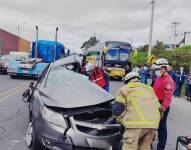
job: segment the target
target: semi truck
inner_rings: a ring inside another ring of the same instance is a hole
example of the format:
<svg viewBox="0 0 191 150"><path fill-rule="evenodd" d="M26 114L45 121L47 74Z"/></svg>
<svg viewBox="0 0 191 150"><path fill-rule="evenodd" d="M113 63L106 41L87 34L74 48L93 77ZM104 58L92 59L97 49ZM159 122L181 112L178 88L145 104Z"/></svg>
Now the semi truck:
<svg viewBox="0 0 191 150"><path fill-rule="evenodd" d="M63 44L59 42L57 42L57 37L58 27L56 30L56 37L55 41L39 40L38 39L38 27L36 27L37 37L36 42L35 40L32 44L32 50L30 55L31 56L22 61L11 61L8 66L7 70L8 76L9 74L11 78L15 78L19 77L28 76L38 78L45 68L48 67L51 62L61 59L65 54L65 48Z"/></svg>

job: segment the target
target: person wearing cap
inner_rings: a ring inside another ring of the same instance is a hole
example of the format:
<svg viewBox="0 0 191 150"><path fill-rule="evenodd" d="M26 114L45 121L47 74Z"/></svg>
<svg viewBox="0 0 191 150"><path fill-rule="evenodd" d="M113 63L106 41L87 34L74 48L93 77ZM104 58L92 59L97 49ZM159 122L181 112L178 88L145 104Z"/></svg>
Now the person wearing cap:
<svg viewBox="0 0 191 150"><path fill-rule="evenodd" d="M157 99L156 95L151 87L140 82L140 78L137 72L129 72L125 77L125 83L126 85L121 88L118 93L115 100L112 108L113 116L115 116L117 122L121 124L125 129L124 133L123 134L123 141L122 150L149 150L151 149L151 145L153 141L156 134L156 132L159 126L160 118L160 114L159 110L160 108L160 104Z"/></svg>
<svg viewBox="0 0 191 150"><path fill-rule="evenodd" d="M166 145L167 137L167 119L170 108L171 103L173 95L175 88L174 82L172 78L168 73L168 72L167 68L169 67L168 62L166 59L161 58L161 59L156 60L156 63L152 65L155 70L155 73L157 77L155 80L153 88L158 99L161 105L161 107L160 111L162 115L159 126L158 133L158 141L157 150L164 150Z"/></svg>

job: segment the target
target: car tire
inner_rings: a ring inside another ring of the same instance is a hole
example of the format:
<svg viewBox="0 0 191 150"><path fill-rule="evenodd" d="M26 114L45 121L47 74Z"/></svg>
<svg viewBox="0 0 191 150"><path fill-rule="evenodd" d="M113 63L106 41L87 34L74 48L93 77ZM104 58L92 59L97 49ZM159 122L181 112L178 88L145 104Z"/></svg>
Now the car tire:
<svg viewBox="0 0 191 150"><path fill-rule="evenodd" d="M29 150L44 150L43 146L42 145L39 141L34 133L34 129L32 121L30 121L28 126L26 134L26 138L24 139L26 139L26 143Z"/></svg>
<svg viewBox="0 0 191 150"><path fill-rule="evenodd" d="M122 81L123 77L118 77L118 81Z"/></svg>

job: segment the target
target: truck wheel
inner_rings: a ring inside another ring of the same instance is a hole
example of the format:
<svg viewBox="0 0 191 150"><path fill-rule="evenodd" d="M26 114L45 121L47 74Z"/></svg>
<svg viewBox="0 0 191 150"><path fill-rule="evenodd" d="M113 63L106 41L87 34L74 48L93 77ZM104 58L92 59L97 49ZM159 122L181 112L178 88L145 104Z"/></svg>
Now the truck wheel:
<svg viewBox="0 0 191 150"><path fill-rule="evenodd" d="M13 79L16 79L17 77L17 75L11 75L9 76Z"/></svg>
<svg viewBox="0 0 191 150"><path fill-rule="evenodd" d="M32 121L30 121L27 129L26 136L26 142L27 146L29 149L30 150L43 150L44 149L42 145L38 140L35 134L34 133L34 129Z"/></svg>

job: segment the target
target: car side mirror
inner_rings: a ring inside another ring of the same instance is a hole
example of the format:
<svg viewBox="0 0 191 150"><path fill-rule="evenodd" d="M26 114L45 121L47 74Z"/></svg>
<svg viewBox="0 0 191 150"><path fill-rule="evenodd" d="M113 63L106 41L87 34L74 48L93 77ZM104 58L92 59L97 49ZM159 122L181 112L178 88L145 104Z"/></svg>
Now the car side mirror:
<svg viewBox="0 0 191 150"><path fill-rule="evenodd" d="M27 89L22 95L23 96L22 101L27 102L29 102L30 90L31 89Z"/></svg>

